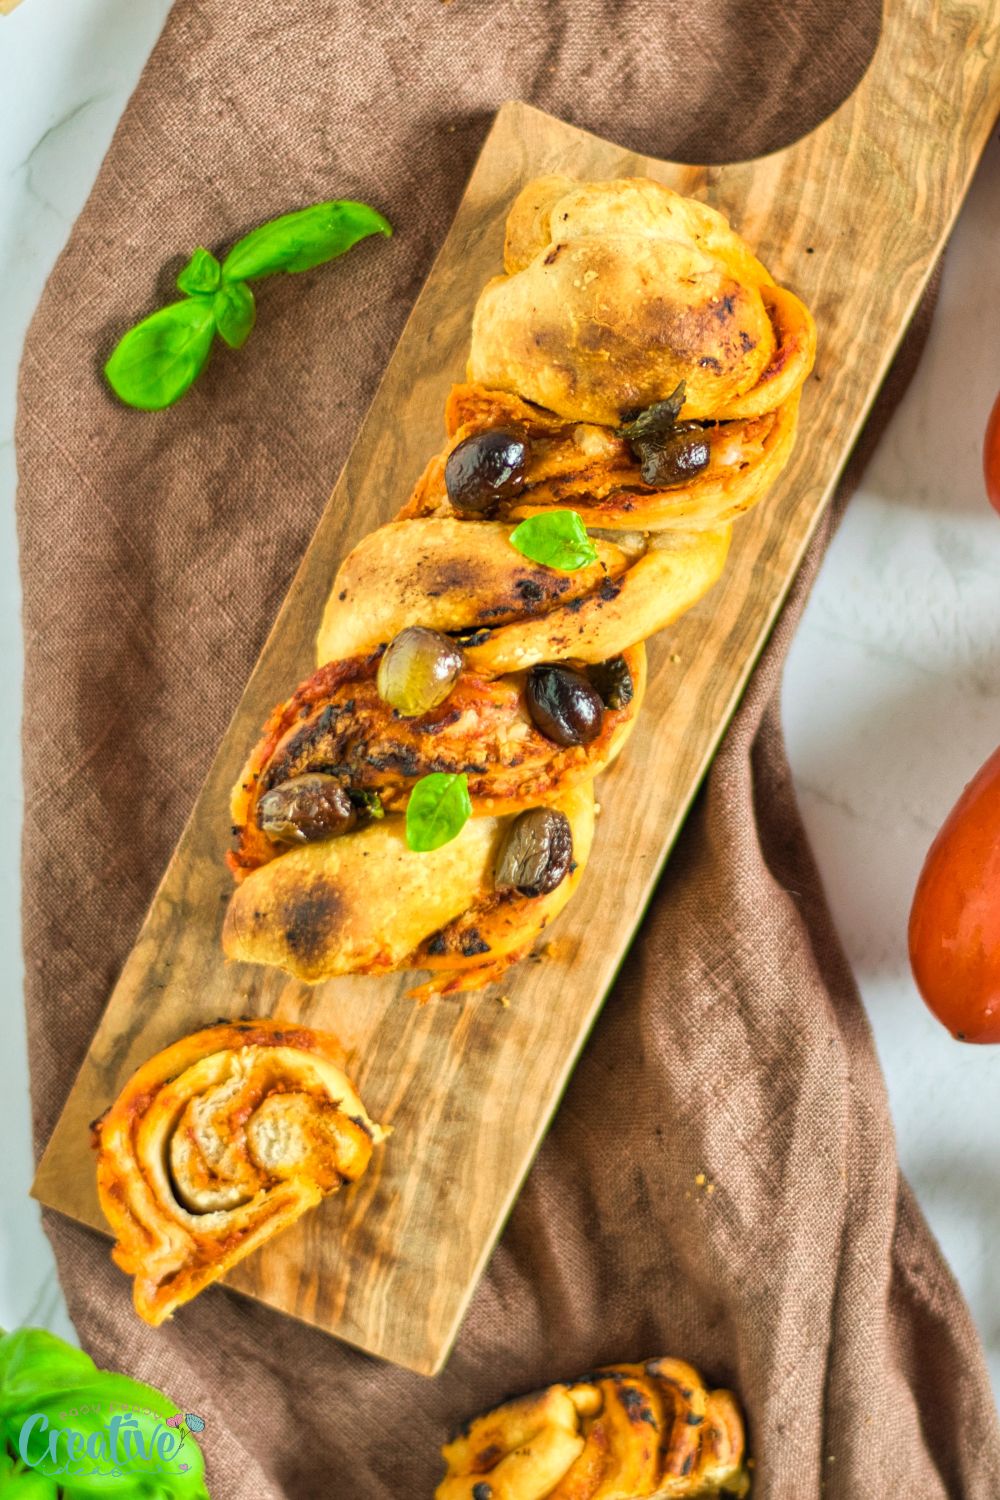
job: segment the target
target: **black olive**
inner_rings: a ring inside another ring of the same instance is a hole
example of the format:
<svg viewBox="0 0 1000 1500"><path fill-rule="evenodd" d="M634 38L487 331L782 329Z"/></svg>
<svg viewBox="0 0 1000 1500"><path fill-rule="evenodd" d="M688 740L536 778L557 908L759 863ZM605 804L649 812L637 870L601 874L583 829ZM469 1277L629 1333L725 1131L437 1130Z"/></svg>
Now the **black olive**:
<svg viewBox="0 0 1000 1500"><path fill-rule="evenodd" d="M603 720L603 706L600 695L583 674L573 669L562 666L543 665L533 667L529 673L525 687L527 707L534 724L543 735L557 744L567 746L589 743L600 734Z"/></svg>
<svg viewBox="0 0 1000 1500"><path fill-rule="evenodd" d="M599 694L605 706L616 711L626 707L632 700L634 693L634 686L632 676L624 657L618 656L588 667L587 675Z"/></svg>
<svg viewBox="0 0 1000 1500"><path fill-rule="evenodd" d="M356 825L358 813L347 791L337 778L327 774L307 773L290 779L270 789L260 797L256 811L256 820L259 828L273 841L283 843L306 843L334 837L349 831Z"/></svg>
<svg viewBox="0 0 1000 1500"><path fill-rule="evenodd" d="M571 865L573 852L572 833L568 819L563 813L550 808L536 807L523 813L515 819L501 848L496 867L495 882L497 889L513 889L528 897L544 895L555 889L565 877Z"/></svg>
<svg viewBox="0 0 1000 1500"><path fill-rule="evenodd" d="M674 429L684 404L687 383L682 379L670 396L645 408L632 408L621 413L621 426L615 428L616 435L627 439L635 446L663 441Z"/></svg>
<svg viewBox="0 0 1000 1500"><path fill-rule="evenodd" d="M483 515L494 509L500 500L515 498L523 489L527 460L527 449L523 437L514 430L493 427L470 436L457 445L448 456L445 468L445 483L449 498L457 509Z"/></svg>
<svg viewBox="0 0 1000 1500"><path fill-rule="evenodd" d="M704 470L710 462L710 447L703 429L695 424L678 426L673 433L655 443L635 443L634 447L641 464L641 478L648 485L669 485L685 481Z"/></svg>

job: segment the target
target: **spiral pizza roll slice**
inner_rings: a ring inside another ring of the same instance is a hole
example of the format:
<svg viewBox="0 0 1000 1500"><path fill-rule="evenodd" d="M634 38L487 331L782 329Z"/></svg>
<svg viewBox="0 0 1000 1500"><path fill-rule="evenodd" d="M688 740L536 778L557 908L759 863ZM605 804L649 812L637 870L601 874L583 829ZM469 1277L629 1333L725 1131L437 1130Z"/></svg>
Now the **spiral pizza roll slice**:
<svg viewBox="0 0 1000 1500"><path fill-rule="evenodd" d="M799 397L798 390L774 408L742 419L692 421L684 416L682 382L673 408L661 411L658 431L646 449L638 428L571 421L532 405L515 394L473 385L454 386L446 408L447 446L429 462L402 513L402 517L461 515L449 492L446 478L450 456L476 435L494 430L508 432L525 446L523 483L516 493L499 499L492 513L514 521L563 506L577 510L587 527L611 530L716 528L739 517L767 493L788 461L796 436Z"/></svg>
<svg viewBox="0 0 1000 1500"><path fill-rule="evenodd" d="M588 780L518 816L472 816L449 842L429 852L414 852L406 841L404 817L393 813L344 837L303 844L249 872L232 895L223 926L223 947L227 957L245 962L273 964L309 983L348 973L381 974L402 969L431 969L436 979L417 994L479 989L528 952L537 937L571 897L586 864L593 838L594 808L592 785ZM521 837L525 819L541 814L555 821L558 866L547 868L537 892L498 878L512 841Z"/></svg>
<svg viewBox="0 0 1000 1500"><path fill-rule="evenodd" d="M229 860L236 879L302 843L349 836L375 813L379 817L404 810L414 784L431 773L465 774L474 816L518 813L597 775L617 755L634 724L645 690L645 649L638 644L619 657L615 664L615 693L608 691L594 735L586 743L566 744L555 742L535 724L526 702L532 687L523 673L490 678L462 669L439 706L410 718L400 714L379 694L380 653L335 662L321 668L273 712L234 789L230 813L238 843ZM418 648L436 652L438 638L426 632Z"/></svg>
<svg viewBox="0 0 1000 1500"><path fill-rule="evenodd" d="M95 1128L98 1192L102 1208L116 1237L112 1258L134 1279L134 1304L139 1315L153 1327L330 1193L362 1176L384 1131L370 1119L343 1067L343 1051L330 1035L270 1020L226 1022L184 1037L143 1064Z"/></svg>
<svg viewBox="0 0 1000 1500"><path fill-rule="evenodd" d="M511 1401L470 1423L442 1452L448 1471L435 1492L435 1500L682 1500L686 1497L744 1497L749 1491L742 1417L732 1392L707 1390L697 1371L683 1361L662 1358L639 1365L610 1366L571 1385L560 1385Z"/></svg>
<svg viewBox="0 0 1000 1500"><path fill-rule="evenodd" d="M683 418L738 421L775 410L801 387L815 356L815 329L808 311L793 294L779 287L720 212L646 178L583 183L552 175L530 183L515 200L508 218L503 275L491 280L480 295L473 322L468 378L480 386L512 393L568 420L614 427L631 413L667 400L684 382Z"/></svg>
<svg viewBox="0 0 1000 1500"><path fill-rule="evenodd" d="M511 524L444 516L392 522L363 538L341 565L331 590L316 642L319 664L373 652L410 626L419 625L459 636L468 668L491 676L567 659L593 664L610 660L666 626L696 604L716 582L724 567L732 531L728 525L696 532L624 533L593 537L599 560L569 573L529 561L509 543Z"/></svg>

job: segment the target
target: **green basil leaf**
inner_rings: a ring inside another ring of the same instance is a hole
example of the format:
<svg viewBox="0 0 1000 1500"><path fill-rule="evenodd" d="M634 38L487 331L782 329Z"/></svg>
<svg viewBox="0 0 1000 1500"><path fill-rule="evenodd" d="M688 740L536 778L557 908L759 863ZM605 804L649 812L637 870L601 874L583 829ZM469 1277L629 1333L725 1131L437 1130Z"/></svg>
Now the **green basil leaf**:
<svg viewBox="0 0 1000 1500"><path fill-rule="evenodd" d="M188 389L207 361L215 331L215 319L211 299L198 296L168 305L145 319L124 335L105 366L105 375L116 394L128 405L145 410L160 410L172 404Z"/></svg>
<svg viewBox="0 0 1000 1500"><path fill-rule="evenodd" d="M243 281L224 284L214 295L213 308L218 333L231 348L240 349L254 327L256 316L256 306L253 293Z"/></svg>
<svg viewBox="0 0 1000 1500"><path fill-rule="evenodd" d="M578 513L572 510L549 510L532 516L520 523L510 535L509 541L522 555L537 563L565 572L575 571L596 561L598 556L597 549L588 534Z"/></svg>
<svg viewBox="0 0 1000 1500"><path fill-rule="evenodd" d="M329 201L278 217L252 231L232 247L222 264L223 277L228 281L260 278L280 272L301 272L328 261L342 254L362 239L376 233L391 236L392 228L381 214L367 205L350 201Z"/></svg>
<svg viewBox="0 0 1000 1500"><path fill-rule="evenodd" d="M218 289L221 279L221 265L216 256L203 247L197 247L189 261L178 275L176 282L179 289L188 294L213 293Z"/></svg>
<svg viewBox="0 0 1000 1500"><path fill-rule="evenodd" d="M0 1335L0 1418L13 1408L19 1409L27 1402L85 1382L98 1374L96 1367L88 1355L45 1330L28 1328Z"/></svg>
<svg viewBox="0 0 1000 1500"><path fill-rule="evenodd" d="M35 1470L22 1466L19 1461L15 1464L13 1459L0 1453L0 1494L7 1500L60 1500L59 1490L55 1480L42 1476ZM72 1491L64 1491L65 1495L70 1496Z"/></svg>
<svg viewBox="0 0 1000 1500"><path fill-rule="evenodd" d="M0 1452L6 1453L15 1482L31 1500L50 1500L57 1492L63 1500L95 1500L102 1495L127 1500L156 1496L160 1500L207 1500L203 1456L189 1430L165 1424L181 1415L175 1403L155 1389L127 1377L96 1369L89 1357L42 1330L26 1329L0 1338ZM12 1498L22 1492L11 1485ZM54 1439L55 1459L49 1448Z"/></svg>
<svg viewBox="0 0 1000 1500"><path fill-rule="evenodd" d="M432 773L418 780L411 793L406 810L406 841L409 848L417 852L430 852L446 844L456 837L471 815L471 804L468 791L468 781L466 773Z"/></svg>

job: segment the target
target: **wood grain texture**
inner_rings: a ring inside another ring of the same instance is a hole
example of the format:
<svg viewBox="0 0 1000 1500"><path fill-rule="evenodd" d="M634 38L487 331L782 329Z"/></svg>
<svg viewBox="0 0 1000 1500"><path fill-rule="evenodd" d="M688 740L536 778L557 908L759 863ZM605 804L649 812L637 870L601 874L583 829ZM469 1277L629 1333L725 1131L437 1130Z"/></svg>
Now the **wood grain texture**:
<svg viewBox="0 0 1000 1500"><path fill-rule="evenodd" d="M501 109L448 234L177 848L41 1164L33 1192L45 1203L100 1229L88 1128L140 1062L184 1033L221 1016L272 1014L335 1030L353 1054L353 1070L370 1112L396 1131L366 1177L239 1267L227 1284L372 1352L428 1374L441 1367L483 1267L650 895L654 882L943 244L1000 105L1000 0L973 5L890 0L875 61L855 94L819 129L787 151L744 163L703 169L642 158L515 102ZM336 565L361 534L394 515L443 432L442 407L449 385L463 374L472 308L481 285L500 268L504 215L522 183L546 171L593 178L647 174L725 211L776 277L804 297L819 324L820 359L805 391L798 448L775 492L738 527L724 582L674 628L651 643L649 690L640 723L623 756L597 786L602 807L595 852L580 891L553 929L558 955L512 970L499 1005L497 990L417 1007L403 996L410 978L334 980L310 990L280 973L223 963L218 934L231 883L223 865L229 789L269 708L311 671L314 634Z"/></svg>

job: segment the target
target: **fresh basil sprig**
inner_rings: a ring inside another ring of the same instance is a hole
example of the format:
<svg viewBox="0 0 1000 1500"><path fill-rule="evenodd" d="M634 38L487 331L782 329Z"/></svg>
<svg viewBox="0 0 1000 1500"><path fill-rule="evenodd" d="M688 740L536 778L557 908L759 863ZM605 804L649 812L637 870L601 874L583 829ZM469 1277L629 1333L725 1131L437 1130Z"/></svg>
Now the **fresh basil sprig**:
<svg viewBox="0 0 1000 1500"><path fill-rule="evenodd" d="M581 518L575 510L562 509L541 512L522 521L510 535L509 541L522 555L533 561L564 572L575 571L595 562L599 556L596 547L588 535Z"/></svg>
<svg viewBox="0 0 1000 1500"><path fill-rule="evenodd" d="M156 1496L160 1500L208 1500L203 1457L193 1437L178 1427L179 1409L159 1391L122 1375L99 1370L87 1355L42 1329L24 1329L0 1336L0 1493L16 1500L94 1500L101 1495L126 1500ZM52 1458L48 1446L55 1439L56 1458Z"/></svg>
<svg viewBox="0 0 1000 1500"><path fill-rule="evenodd" d="M283 272L298 273L332 260L371 234L392 235L391 225L375 209L356 201L329 201L278 217L254 230L237 242L221 262L211 251L199 246L176 279L186 298L158 310L125 333L104 368L111 387L123 402L139 409L160 410L178 401L206 365L216 332L231 348L240 349L252 331L256 315L255 299L247 281Z"/></svg>
<svg viewBox="0 0 1000 1500"><path fill-rule="evenodd" d="M406 841L409 848L416 852L429 852L441 847L456 837L472 814L466 773L442 773L434 772L422 777L413 788L406 808Z"/></svg>

